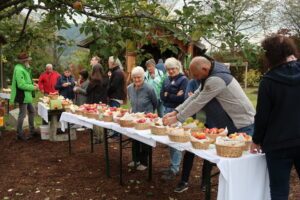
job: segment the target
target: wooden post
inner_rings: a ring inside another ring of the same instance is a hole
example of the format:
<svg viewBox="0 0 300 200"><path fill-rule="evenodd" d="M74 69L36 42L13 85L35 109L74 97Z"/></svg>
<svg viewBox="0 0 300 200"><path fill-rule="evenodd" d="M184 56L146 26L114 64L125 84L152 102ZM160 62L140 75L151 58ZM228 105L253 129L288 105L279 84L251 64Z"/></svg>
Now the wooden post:
<svg viewBox="0 0 300 200"><path fill-rule="evenodd" d="M194 46L193 42L190 42L188 46L188 48L187 53L191 55L193 56L191 57L194 57L194 53L193 48L194 50Z"/></svg>
<svg viewBox="0 0 300 200"><path fill-rule="evenodd" d="M127 77L126 83L129 84L131 79L131 73L132 69L136 66L136 54L135 52L131 52L127 51L126 54L126 58L127 72L128 76Z"/></svg>

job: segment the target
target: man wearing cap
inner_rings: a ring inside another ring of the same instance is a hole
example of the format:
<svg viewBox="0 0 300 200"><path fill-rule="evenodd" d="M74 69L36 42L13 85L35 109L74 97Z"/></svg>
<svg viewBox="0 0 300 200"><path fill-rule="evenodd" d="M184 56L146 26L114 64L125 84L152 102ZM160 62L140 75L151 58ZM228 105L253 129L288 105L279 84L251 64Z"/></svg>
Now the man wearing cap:
<svg viewBox="0 0 300 200"><path fill-rule="evenodd" d="M17 139L25 141L35 135L34 128L34 116L35 110L32 104L33 99L34 95L34 91L38 89L38 85L33 82L32 77L30 65L31 56L29 58L28 54L23 52L19 54L18 59L18 64L14 66L14 71L12 81L11 94L10 103L19 103L19 114L17 122ZM26 137L23 132L23 122L26 116L26 109L28 112L28 117L30 133L29 137Z"/></svg>

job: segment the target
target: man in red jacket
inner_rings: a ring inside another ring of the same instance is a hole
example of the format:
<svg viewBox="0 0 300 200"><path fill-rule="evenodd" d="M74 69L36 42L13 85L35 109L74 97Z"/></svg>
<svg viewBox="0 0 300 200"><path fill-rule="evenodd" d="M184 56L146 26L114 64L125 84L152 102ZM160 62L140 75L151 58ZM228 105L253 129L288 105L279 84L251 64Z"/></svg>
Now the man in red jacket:
<svg viewBox="0 0 300 200"><path fill-rule="evenodd" d="M57 72L53 70L53 68L52 64L47 64L46 67L46 71L40 75L38 84L39 86L40 91L45 94L54 93L52 92L57 92L57 90L55 90L55 87L57 80L60 76L61 75Z"/></svg>

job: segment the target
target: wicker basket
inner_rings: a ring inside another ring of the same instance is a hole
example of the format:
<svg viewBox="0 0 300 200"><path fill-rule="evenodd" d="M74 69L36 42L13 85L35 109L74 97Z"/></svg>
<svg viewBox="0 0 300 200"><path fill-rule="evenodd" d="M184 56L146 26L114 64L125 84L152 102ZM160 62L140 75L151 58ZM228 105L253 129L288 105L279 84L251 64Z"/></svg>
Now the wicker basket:
<svg viewBox="0 0 300 200"><path fill-rule="evenodd" d="M246 140L245 145L243 149L245 151L249 151L252 141L247 141Z"/></svg>
<svg viewBox="0 0 300 200"><path fill-rule="evenodd" d="M99 114L97 113L86 113L86 116L89 118L95 119L99 119Z"/></svg>
<svg viewBox="0 0 300 200"><path fill-rule="evenodd" d="M167 128L165 127L157 126L151 125L153 126L150 126L151 133L155 135L159 135L162 136L167 135Z"/></svg>
<svg viewBox="0 0 300 200"><path fill-rule="evenodd" d="M204 142L203 143L201 142L192 141L191 139L191 143L194 149L204 149L204 150L208 149L208 148L210 144L210 142Z"/></svg>
<svg viewBox="0 0 300 200"><path fill-rule="evenodd" d="M227 136L227 134L225 131L224 133L214 134L207 134L207 138L208 136L211 140L211 143L215 143L217 137L222 136Z"/></svg>
<svg viewBox="0 0 300 200"><path fill-rule="evenodd" d="M81 110L77 110L76 109L75 114L79 115L83 115L83 111Z"/></svg>
<svg viewBox="0 0 300 200"><path fill-rule="evenodd" d="M113 116L111 115L103 115L101 120L105 122L113 122Z"/></svg>
<svg viewBox="0 0 300 200"><path fill-rule="evenodd" d="M138 130L145 130L150 129L150 124L148 123L135 123L134 126L135 129Z"/></svg>
<svg viewBox="0 0 300 200"><path fill-rule="evenodd" d="M71 111L70 107L65 107L64 110L65 108L65 112L67 112L71 113Z"/></svg>
<svg viewBox="0 0 300 200"><path fill-rule="evenodd" d="M128 120L120 119L120 126L123 127L134 127L134 124L133 120Z"/></svg>
<svg viewBox="0 0 300 200"><path fill-rule="evenodd" d="M120 117L113 117L113 122L118 123L116 124L120 124Z"/></svg>
<svg viewBox="0 0 300 200"><path fill-rule="evenodd" d="M178 135L168 134L169 139L174 142L183 143L189 142L190 140L190 136L187 134L179 136Z"/></svg>
<svg viewBox="0 0 300 200"><path fill-rule="evenodd" d="M217 154L218 155L222 157L227 157L234 158L241 157L243 152L244 146L235 147L233 146L225 146L216 144L216 148Z"/></svg>

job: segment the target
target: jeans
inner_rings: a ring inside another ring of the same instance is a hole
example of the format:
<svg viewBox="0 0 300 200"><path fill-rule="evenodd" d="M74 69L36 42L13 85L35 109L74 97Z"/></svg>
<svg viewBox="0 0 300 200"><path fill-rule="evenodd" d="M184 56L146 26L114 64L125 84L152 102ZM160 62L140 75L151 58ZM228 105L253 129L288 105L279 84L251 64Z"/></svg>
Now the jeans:
<svg viewBox="0 0 300 200"><path fill-rule="evenodd" d="M186 182L188 182L190 174L191 169L192 169L194 157L195 155L193 153L186 151L184 155L183 162L182 174L181 181ZM252 136L253 134L254 128L254 124L251 124L251 125L238 129L238 132L246 132L247 134ZM205 162L203 165L203 167L204 169L209 162Z"/></svg>
<svg viewBox="0 0 300 200"><path fill-rule="evenodd" d="M18 136L22 136L24 135L23 130L23 122L26 116L26 111L28 111L28 118L30 134L33 134L34 132L34 120L35 110L32 104L30 103L26 104L24 103L20 103L19 106L19 113L17 123L17 134Z"/></svg>
<svg viewBox="0 0 300 200"><path fill-rule="evenodd" d="M164 113L164 109L163 102L160 100L158 100L157 111L157 113L159 117L163 117Z"/></svg>
<svg viewBox="0 0 300 200"><path fill-rule="evenodd" d="M249 135L253 136L254 130L254 124L251 124L251 125L238 129L237 132L244 132L248 134Z"/></svg>
<svg viewBox="0 0 300 200"><path fill-rule="evenodd" d="M182 158L182 152L171 147L169 148L170 150L170 155L171 161L170 170L172 170L172 172L177 173L179 172L179 170ZM166 114L175 110L175 108L173 108L165 107L164 115L165 114Z"/></svg>
<svg viewBox="0 0 300 200"><path fill-rule="evenodd" d="M292 167L294 164L300 180L300 146L299 146L291 148L278 150L277 150L269 152L266 153L266 158L269 175L270 182L271 198L273 200L288 200L289 192L289 187L290 175Z"/></svg>

